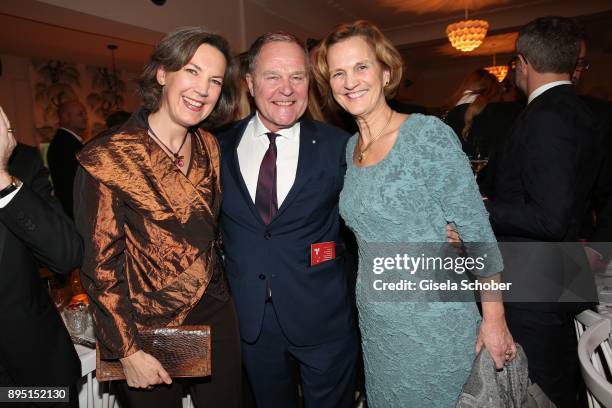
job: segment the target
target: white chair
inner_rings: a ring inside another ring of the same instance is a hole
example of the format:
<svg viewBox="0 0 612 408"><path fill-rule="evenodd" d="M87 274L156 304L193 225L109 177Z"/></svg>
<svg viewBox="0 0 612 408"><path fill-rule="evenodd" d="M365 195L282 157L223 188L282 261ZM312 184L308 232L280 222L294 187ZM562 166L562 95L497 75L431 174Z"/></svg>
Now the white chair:
<svg viewBox="0 0 612 408"><path fill-rule="evenodd" d="M610 347L609 338L611 330L611 325L610 320L592 311L585 311L576 317L575 321L577 334L579 338L578 345L578 356L580 363L581 371L587 390L587 395L588 403L590 408L598 408L602 406L608 407L612 407L612 384L609 380L609 376L612 368L612 350Z"/></svg>

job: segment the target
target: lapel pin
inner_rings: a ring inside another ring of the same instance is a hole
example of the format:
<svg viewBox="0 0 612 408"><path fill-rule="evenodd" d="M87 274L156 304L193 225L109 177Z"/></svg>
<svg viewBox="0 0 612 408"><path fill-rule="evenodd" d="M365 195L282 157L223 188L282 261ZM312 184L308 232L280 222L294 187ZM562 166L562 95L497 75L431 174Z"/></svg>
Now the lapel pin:
<svg viewBox="0 0 612 408"><path fill-rule="evenodd" d="M316 144L316 140L312 140L312 143L315 144Z"/></svg>

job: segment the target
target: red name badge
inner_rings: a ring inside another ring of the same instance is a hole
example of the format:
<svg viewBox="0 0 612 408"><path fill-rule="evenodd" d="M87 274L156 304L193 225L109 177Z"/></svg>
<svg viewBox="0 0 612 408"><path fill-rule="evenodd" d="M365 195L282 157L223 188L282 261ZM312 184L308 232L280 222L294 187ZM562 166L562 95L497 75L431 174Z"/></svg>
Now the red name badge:
<svg viewBox="0 0 612 408"><path fill-rule="evenodd" d="M323 262L335 259L335 242L331 241L330 242L316 243L311 245L311 266L314 266Z"/></svg>

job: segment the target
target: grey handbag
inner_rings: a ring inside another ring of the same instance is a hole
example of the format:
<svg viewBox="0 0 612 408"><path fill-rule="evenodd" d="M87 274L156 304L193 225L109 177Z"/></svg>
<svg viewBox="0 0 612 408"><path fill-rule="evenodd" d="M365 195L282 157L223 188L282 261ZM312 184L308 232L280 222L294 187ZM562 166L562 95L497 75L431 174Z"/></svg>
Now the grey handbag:
<svg viewBox="0 0 612 408"><path fill-rule="evenodd" d="M522 408L528 406L528 390L529 386L527 357L520 345L516 343L517 354L515 359L500 371L496 371L495 364L488 351L483 347L475 359L472 369L468 378L457 401L456 408Z"/></svg>

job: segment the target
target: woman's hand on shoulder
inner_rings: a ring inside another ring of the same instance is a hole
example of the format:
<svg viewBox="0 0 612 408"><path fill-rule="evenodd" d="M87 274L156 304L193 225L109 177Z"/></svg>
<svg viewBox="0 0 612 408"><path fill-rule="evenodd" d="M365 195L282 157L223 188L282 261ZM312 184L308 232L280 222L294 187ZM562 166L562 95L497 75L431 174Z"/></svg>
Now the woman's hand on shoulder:
<svg viewBox="0 0 612 408"><path fill-rule="evenodd" d="M454 245L452 246L460 246L461 243L462 245L462 240L459 234L453 225L449 224L446 225L447 241L449 243Z"/></svg>
<svg viewBox="0 0 612 408"><path fill-rule="evenodd" d="M122 364L128 386L136 388L150 388L154 385L165 383L166 384L172 384L172 379L156 358L140 350L120 360Z"/></svg>

